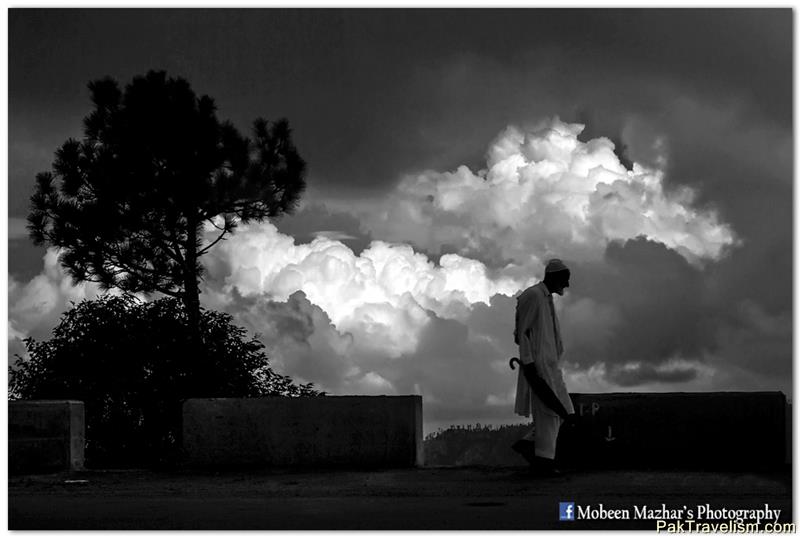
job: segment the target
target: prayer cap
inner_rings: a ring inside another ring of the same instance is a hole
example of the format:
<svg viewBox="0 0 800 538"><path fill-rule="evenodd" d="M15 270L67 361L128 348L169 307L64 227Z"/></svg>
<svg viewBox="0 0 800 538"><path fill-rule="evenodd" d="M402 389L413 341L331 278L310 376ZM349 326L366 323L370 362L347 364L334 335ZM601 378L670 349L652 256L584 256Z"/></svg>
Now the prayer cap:
<svg viewBox="0 0 800 538"><path fill-rule="evenodd" d="M549 273L561 271L568 270L567 266L563 263L564 262L560 259L555 258L548 261L545 268L545 273Z"/></svg>

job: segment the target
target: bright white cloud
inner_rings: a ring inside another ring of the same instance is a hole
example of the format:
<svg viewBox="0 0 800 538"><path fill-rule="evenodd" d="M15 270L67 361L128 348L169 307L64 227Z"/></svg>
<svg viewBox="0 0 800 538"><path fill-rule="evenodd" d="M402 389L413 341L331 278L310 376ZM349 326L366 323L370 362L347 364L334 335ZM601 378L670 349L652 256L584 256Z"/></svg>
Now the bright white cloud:
<svg viewBox="0 0 800 538"><path fill-rule="evenodd" d="M9 340L21 340L26 337L31 336L38 338L46 337L54 326L62 312L66 310L71 302L79 302L84 299L95 297L98 293L98 287L91 283L81 283L73 286L72 279L65 272L58 262L58 250L49 247L44 257L44 271L25 284L17 282L13 277L9 276L8 298L9 310L8 330Z"/></svg>
<svg viewBox="0 0 800 538"><path fill-rule="evenodd" d="M202 258L207 271L203 287L203 305L232 313L236 322L260 335L276 370L335 394L422 394L431 413L488 413L495 417L506 416L513 397L516 375L508 369L507 358L515 353L512 337L514 294L541 277L542 262L554 254L568 260L597 260L609 241L630 239L642 235L660 242L694 262L720 257L736 240L732 231L712 213L692 208L693 193L686 189L668 193L662 188L667 154L651 168L637 165L629 172L620 162L609 139L577 140L583 126L555 120L526 132L510 126L488 147L486 168L475 173L464 165L451 172L427 172L404 179L384 204L360 210L362 221L376 240L357 256L344 242L349 235L322 230L313 241L299 244L269 223L245 225ZM26 284L9 280L9 347L27 335L45 338L69 303L97 295L92 285L73 286L58 264L55 250L48 250L44 272ZM597 392L616 389L604 365L572 362L569 349L590 348L599 352L612 340L622 320L618 307L588 298L567 296L557 303L563 327L569 333L564 369L570 391ZM756 341L771 321L764 313L747 310ZM712 386L714 369L700 369L697 364L689 365L700 373L687 385ZM444 247L448 253L435 262L418 250L436 251ZM476 259L494 259L495 272ZM651 378L670 373L657 365Z"/></svg>
<svg viewBox="0 0 800 538"><path fill-rule="evenodd" d="M451 172L428 171L404 178L382 207L362 212L362 220L373 236L393 241L411 242L421 248L435 252L444 247L465 254L485 253L537 269L543 260L554 255L570 259L599 259L609 241L630 239L643 235L677 251L693 263L721 257L725 247L734 244L736 240L730 227L720 222L713 211L693 209L694 192L686 187L667 193L663 184L668 156L663 142L656 149L662 152L653 168L634 163L633 170L626 170L614 152L614 143L603 137L583 142L577 138L585 126L565 123L555 118L526 131L510 125L489 145L485 169L474 172L464 165Z"/></svg>
<svg viewBox="0 0 800 538"><path fill-rule="evenodd" d="M266 296L275 301L286 301L291 294L302 290L310 301L321 308L340 332L353 334L361 348L397 357L416 349L419 333L428 323L432 313L446 319L462 319L473 304L480 302L487 304L495 294L513 295L531 281L502 275L491 277L483 263L454 254L443 255L437 265L408 246L375 241L358 256L343 243L321 236L306 244L295 244L294 238L281 234L270 222L239 227L235 236L210 253L209 278L221 284L219 290L208 290L221 305L235 292L246 297Z"/></svg>

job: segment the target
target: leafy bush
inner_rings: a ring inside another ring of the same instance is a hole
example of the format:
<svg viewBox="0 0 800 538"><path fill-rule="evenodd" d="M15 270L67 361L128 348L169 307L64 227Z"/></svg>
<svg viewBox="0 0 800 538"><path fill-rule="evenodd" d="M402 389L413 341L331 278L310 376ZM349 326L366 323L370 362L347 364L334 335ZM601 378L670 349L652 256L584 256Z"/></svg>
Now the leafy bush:
<svg viewBox="0 0 800 538"><path fill-rule="evenodd" d="M29 361L17 356L15 367L10 368L9 397L28 399L73 399L85 402L86 422L86 462L89 467L173 464L179 456L182 400L195 397L311 396L320 394L309 384L299 385L271 370L262 344L255 338L247 339L245 329L234 325L229 314L206 310L202 312L200 345L193 344L188 318L180 301L171 298L142 303L134 298L107 295L95 300L85 300L63 314L49 341L25 340Z"/></svg>

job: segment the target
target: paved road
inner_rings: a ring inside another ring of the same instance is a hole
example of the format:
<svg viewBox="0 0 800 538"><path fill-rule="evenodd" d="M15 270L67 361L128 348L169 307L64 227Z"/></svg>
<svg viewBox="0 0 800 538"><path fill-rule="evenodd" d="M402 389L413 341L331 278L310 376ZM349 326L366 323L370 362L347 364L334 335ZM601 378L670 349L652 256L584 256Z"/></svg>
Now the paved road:
<svg viewBox="0 0 800 538"><path fill-rule="evenodd" d="M478 468L474 467L371 471L232 471L221 473L126 471L113 471L13 477L9 480L9 529L178 529L365 530L588 529L655 529L655 522L646 520L587 521L559 522L558 501L609 508L625 508L633 512L633 505L674 508L709 503L715 508L761 508L765 504L781 510L780 521L792 521L792 471L762 473L647 471L602 471L578 472L562 477L545 479L528 477L522 468ZM88 480L86 484L67 484L64 480Z"/></svg>

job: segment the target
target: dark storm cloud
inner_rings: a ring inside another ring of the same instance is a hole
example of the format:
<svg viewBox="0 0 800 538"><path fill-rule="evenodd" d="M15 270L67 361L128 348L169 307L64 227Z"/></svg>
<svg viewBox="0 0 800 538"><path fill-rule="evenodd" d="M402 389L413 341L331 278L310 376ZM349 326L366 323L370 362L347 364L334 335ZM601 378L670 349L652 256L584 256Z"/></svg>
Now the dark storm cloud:
<svg viewBox="0 0 800 538"><path fill-rule="evenodd" d="M520 9L346 10L47 10L11 9L9 82L12 139L28 134L49 153L67 134L75 134L87 107L86 81L108 74L125 80L149 68L161 68L188 77L198 91L216 97L221 113L245 127L256 115L289 117L312 170L323 180L351 189L382 188L408 168L458 164L481 157L484 143L510 120L529 119L541 109L531 99L539 93L563 95L554 113L569 114L568 106L590 108L594 99L568 99L582 93L568 84L559 88L552 83L567 82L571 73L606 79L620 75L678 80L714 98L739 96L776 121L788 126L787 112L791 109L791 12L787 10L576 10ZM598 109L602 123L589 127L607 134L618 120ZM541 76L521 86L511 74L556 74L555 82ZM471 85L460 88L446 87L448 78L459 76L458 69ZM462 126L483 134L463 133Z"/></svg>
<svg viewBox="0 0 800 538"><path fill-rule="evenodd" d="M667 122L673 163L668 168L667 181L692 186L699 194L698 204L709 204L719 209L720 216L734 228L742 243L724 262L711 268L720 296L746 298L757 301L773 312L784 311L792 307L787 294L792 285L793 144L792 132L765 124L748 124L738 119L721 116L718 112L695 110ZM754 281L762 277L768 278L770 286L754 286Z"/></svg>
<svg viewBox="0 0 800 538"><path fill-rule="evenodd" d="M791 300L787 307L774 312L757 300L759 287L751 274L741 293L730 293L731 284L718 276L724 262L704 271L687 263L680 255L658 243L641 238L623 243L616 242L609 245L602 263L575 264L568 306L562 319L567 347L566 359L586 368L599 363L605 364L605 379L620 386L634 387L654 382L677 384L692 380L698 375L695 367L670 365L674 359L713 364L724 369L742 370L734 388L749 389L763 386L762 375L787 392L791 391L792 322ZM594 323L582 323L580 302L586 300L608 307L591 310L597 317Z"/></svg>
<svg viewBox="0 0 800 538"><path fill-rule="evenodd" d="M573 271L574 275L570 293L578 298L586 297L600 304L611 306L619 318L603 352L599 353L595 334L586 339L576 330L571 330L569 317L564 317L565 333L573 341L570 347L570 359L588 366L599 360L612 364L624 364L630 362L643 362L658 364L676 356L697 357L702 351L710 331L706 324L707 306L704 301L702 273L678 254L659 243L640 238L622 243L614 242L609 245L602 263L577 265Z"/></svg>

